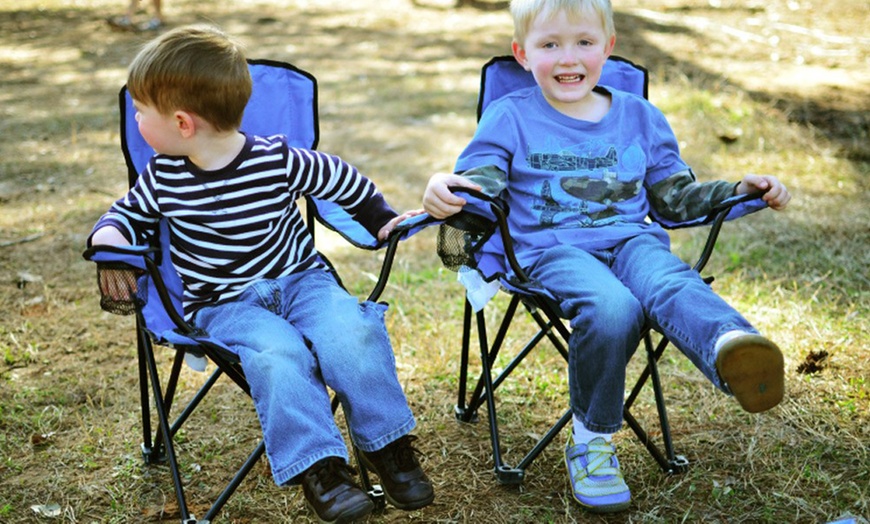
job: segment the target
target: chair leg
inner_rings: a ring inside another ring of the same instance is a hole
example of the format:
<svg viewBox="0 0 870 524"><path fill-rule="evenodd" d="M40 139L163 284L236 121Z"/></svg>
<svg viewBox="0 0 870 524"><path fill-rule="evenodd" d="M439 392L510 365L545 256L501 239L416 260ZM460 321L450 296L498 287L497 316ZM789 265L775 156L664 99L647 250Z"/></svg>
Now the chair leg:
<svg viewBox="0 0 870 524"><path fill-rule="evenodd" d="M516 466L508 466L502 458L495 396L495 390L544 337L548 338L567 362L568 358L567 342L570 333L557 314L545 303L524 304L528 312L538 325L539 331L495 379L492 375L492 369L520 300L514 295L506 312L496 336L490 347L487 337L487 328L483 312L477 312L476 317L482 371L473 393L467 397L467 385L472 312L470 305L466 299L463 327L463 337L460 373L459 398L455 411L456 418L462 422L477 422L477 409L485 403L487 408L495 474L501 484L522 484L525 470L571 420L572 414L569 408L562 416L534 446ZM675 455L657 363L668 343L665 339L655 348L652 342L651 333L647 326L643 336L648 362L639 379L626 401L624 411L624 419L665 473L679 473L686 470L689 463L684 456ZM653 441L630 411L640 391L651 378L662 435L664 451Z"/></svg>
<svg viewBox="0 0 870 524"><path fill-rule="evenodd" d="M175 354L169 377L165 385L162 389L162 405L168 423L175 395L178 381L182 368L184 359L183 352L177 351ZM154 439L159 449L164 441L163 434L163 427L159 425ZM170 425L169 440L174 439L175 431ZM159 381L154 377L157 389L161 388ZM165 462L167 458L164 448L162 460ZM150 351L153 359L153 347L152 345Z"/></svg>
<svg viewBox="0 0 870 524"><path fill-rule="evenodd" d="M146 333L139 327L141 322L137 315L137 356L139 372L140 403L142 418L142 428L143 440L141 446L143 459L146 464L157 464L165 462L165 453L163 453L162 442L158 441L156 448L152 438L151 415L151 406L149 386L149 374L147 360L148 353L152 353L151 342Z"/></svg>
<svg viewBox="0 0 870 524"><path fill-rule="evenodd" d="M483 311L477 313L478 343L480 349L485 350L486 358L489 368L494 364L506 338L509 327L518 307L520 301L518 297L514 297L506 310L493 342L490 346L487 341L487 332ZM473 393L469 398L467 409L476 414L478 409L486 401L484 391L487 390L482 372ZM508 367L494 380L491 390L494 392L519 363L522 359L536 344L540 337L529 342L526 346ZM481 356L482 362L485 357ZM471 314L469 308L469 319Z"/></svg>
<svg viewBox="0 0 870 524"><path fill-rule="evenodd" d="M374 504L374 511L381 511L385 509L386 505L386 500L385 493L381 485L372 483L370 477L370 473L364 464L360 457L360 450L354 445L353 450L356 463L360 471L360 475L363 489L367 494Z"/></svg>
<svg viewBox="0 0 870 524"><path fill-rule="evenodd" d="M157 431L162 437L165 455L168 462L174 485L176 497L181 515L182 524L197 522L191 516L186 502L180 473L172 441L172 436L168 419L168 415L160 382L153 346L149 343L144 347L143 355L152 387L152 392L159 426Z"/></svg>
<svg viewBox="0 0 870 524"><path fill-rule="evenodd" d="M464 306L462 341L460 360L458 395L457 405L454 408L454 416L458 421L466 423L475 423L479 420L476 409L470 409L466 402L466 398L469 360L471 320L473 315L470 302L466 299Z"/></svg>
<svg viewBox="0 0 870 524"><path fill-rule="evenodd" d="M265 452L265 444L262 439L259 444L245 462L242 467L235 475L213 504L202 520L197 522L203 524L211 522L220 511L247 475L256 464Z"/></svg>
<svg viewBox="0 0 870 524"><path fill-rule="evenodd" d="M211 375L174 421L171 427L171 435L174 437L177 432L205 397L219 378L224 375L224 371L220 367L216 367L215 371Z"/></svg>
<svg viewBox="0 0 870 524"><path fill-rule="evenodd" d="M481 377L484 385L484 395L487 408L494 466L494 471L500 484L521 484L524 477L524 470L511 467L505 464L502 460L496 408L491 370L491 364L494 357L489 350L486 333L485 317L482 311L477 313L478 334L482 367Z"/></svg>
<svg viewBox="0 0 870 524"><path fill-rule="evenodd" d="M544 337L548 338L553 346L567 363L568 359L568 350L565 343L570 334L561 322L557 314L545 304L540 303L533 305L524 302L527 311L537 324L539 328L538 333L532 338L498 378L493 386L496 387L538 344ZM572 413L569 408L560 418L533 447L517 465L515 469L524 471L537 457L547 447L572 419ZM546 318L541 314L540 310L544 311ZM506 328L504 322L502 327Z"/></svg>
<svg viewBox="0 0 870 524"><path fill-rule="evenodd" d="M529 312L533 315L541 328L494 380L492 376L492 367L505 340L508 329L520 303L520 299L515 296L508 307L492 345L489 344L484 313L478 311L476 318L482 370L476 388L466 405L464 384L467 377L468 347L470 343L470 321L471 313L467 303L463 337L463 360L460 372L461 383L460 388L461 393L460 402L457 408L457 418L465 422L473 420L469 413L473 413L475 417L478 407L486 402L488 414L495 474L500 484L509 485L521 484L524 479L525 470L551 442L571 419L570 409L558 421L533 447L515 467L505 463L501 453L500 437L495 392L499 386L537 345L545 337L553 338L552 327L540 314L530 308ZM563 356L567 358L567 351L557 340L553 342Z"/></svg>
<svg viewBox="0 0 870 524"><path fill-rule="evenodd" d="M517 465L517 469L525 470L537 457L555 438L573 418L573 414L569 408L562 416L538 442L532 449Z"/></svg>
<svg viewBox="0 0 870 524"><path fill-rule="evenodd" d="M689 462L684 456L675 454L672 439L657 363L668 344L668 339L663 339L654 349L650 329L646 328L643 337L643 341L647 357L647 363L632 391L625 402L623 417L626 422L645 446L664 472L670 474L681 473L687 470ZM665 449L663 453L629 410L649 378L651 379L662 435L662 441Z"/></svg>
<svg viewBox="0 0 870 524"><path fill-rule="evenodd" d="M360 452L356 445L352 445L354 458L359 469L362 486L364 490L375 505L375 510L383 510L386 505L385 493L380 484L372 484L370 477L370 473L364 464L360 457ZM340 406L340 402L337 396L333 395L331 402L332 413L335 414Z"/></svg>
<svg viewBox="0 0 870 524"><path fill-rule="evenodd" d="M179 429L200 403L214 384L225 372L219 366L212 374L173 423L169 425L169 415L183 361L184 351L177 351L165 390L162 392L152 345L146 337L141 353L140 368L146 371L143 390L147 393L147 383L150 376L159 424L155 438L161 455L150 454L145 457L148 464L169 462L170 469L182 518L182 524L209 524L222 509L265 452L265 442L261 441L214 502L202 520L197 519L190 514L184 495L172 440ZM385 494L380 485L371 483L369 472L359 459L358 450L354 446L354 451L360 470L363 487L374 503L376 509L381 510L386 506ZM150 417L143 425L147 427L146 440L151 450ZM337 397L333 397L331 406L334 414L340 404ZM144 406L148 406L150 398L146 397ZM147 418L149 414L147 409L142 409Z"/></svg>

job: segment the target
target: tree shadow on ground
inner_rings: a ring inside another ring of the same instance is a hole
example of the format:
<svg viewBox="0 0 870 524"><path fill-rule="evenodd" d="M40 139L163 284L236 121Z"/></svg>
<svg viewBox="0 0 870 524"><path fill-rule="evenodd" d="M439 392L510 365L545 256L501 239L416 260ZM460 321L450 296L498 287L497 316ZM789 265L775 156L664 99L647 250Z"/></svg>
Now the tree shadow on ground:
<svg viewBox="0 0 870 524"><path fill-rule="evenodd" d="M47 75L31 64L6 63L3 84L21 102L37 107L68 90L80 97L88 75L96 74L108 65L123 69L127 59L147 35L130 39L129 35L93 31L96 24L103 24L98 13L84 8L47 11L28 10L0 12L0 30L9 46L30 49L35 59L72 48L78 51L78 56L50 63ZM333 43L324 40L325 46L307 46L305 60L336 60L335 47L344 48L339 58L364 68L371 57L363 46L355 53L353 43L378 43L380 51L379 62L420 63L415 74L436 76L439 72L423 66L441 60L480 59L482 65L488 55L509 53L509 28L501 29L506 41L496 45L475 35L471 37L443 32L409 35L417 41L407 46L408 35L390 26L382 30L357 26L332 27L305 23L305 20L328 18L331 12L308 9L303 13L285 11L268 14L257 8L236 7L232 12L208 17L225 26L245 24L251 37L277 48L298 39L316 42L326 32L331 33ZM836 145L843 157L859 164L870 162L870 110L867 106L846 108L836 105L830 93L820 92L812 97L800 97L750 90L723 75L681 59L648 41L643 35L650 32L687 34L696 39L704 39L704 34L685 27L661 24L629 14L616 12L616 20L619 36L617 53L663 75L660 81L667 82L669 75L681 75L701 89L716 90L731 88L742 90L758 103L776 109L790 121L812 130ZM65 112L61 110L42 116L6 119L4 126L16 131L4 133L7 138L20 137L40 119L56 119ZM380 83L402 87L407 74L400 71L379 69ZM506 2L473 1L459 0L463 7L485 10L505 9ZM74 86L57 81L51 70L62 68L61 63L78 71L78 76L67 75ZM446 96L456 91L448 86L439 93L408 92L404 98ZM850 98L861 99L863 86L855 86L849 94ZM414 0L414 4L430 9L425 3ZM194 18L203 19L205 14L193 13ZM101 97L102 91L85 94ZM473 101L477 94L468 93ZM472 66L468 73L477 73Z"/></svg>
<svg viewBox="0 0 870 524"><path fill-rule="evenodd" d="M704 68L693 62L683 60L648 41L641 35L651 32L666 34L685 34L696 40L705 38L704 33L682 26L666 25L626 13L617 12L614 17L618 30L618 54L625 56L647 67L650 71L661 72L663 76L660 81L666 83L675 76L683 76L698 88L713 91L721 91L731 87L741 91L762 106L771 107L780 113L790 122L798 124L830 141L840 151L840 155L856 164L856 171L866 171L866 165L870 160L870 99L867 95L865 86L857 85L847 89L820 91L810 96L800 96L749 89L727 76ZM864 107L839 103L844 98L850 100L865 100ZM867 189L866 181L859 179L860 183ZM770 73L775 75L774 65Z"/></svg>

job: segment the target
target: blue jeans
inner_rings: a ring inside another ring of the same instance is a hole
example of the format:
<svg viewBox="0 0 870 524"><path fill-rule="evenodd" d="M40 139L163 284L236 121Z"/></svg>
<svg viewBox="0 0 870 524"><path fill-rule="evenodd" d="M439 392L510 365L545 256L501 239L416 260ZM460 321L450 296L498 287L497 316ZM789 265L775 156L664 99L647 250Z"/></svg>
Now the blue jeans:
<svg viewBox="0 0 870 524"><path fill-rule="evenodd" d="M296 477L317 461L330 456L348 458L347 448L333 416L327 386L333 390L341 402L353 443L364 451L375 451L413 430L415 422L397 377L395 359L384 321L386 305L359 301L340 286L332 275L323 269L312 269L275 280L264 280L254 283L235 300L202 309L196 315L194 324L238 353L261 425L267 454L275 482L280 485L299 482Z"/></svg>
<svg viewBox="0 0 870 524"><path fill-rule="evenodd" d="M727 392L715 368L714 344L720 335L732 330L756 332L748 322L712 290L691 267L670 252L669 247L651 235L639 235L609 250L591 252L565 245L550 248L528 270L528 274L552 293L572 329L569 341L569 386L572 411L591 432L614 433L621 427L627 364L640 342L641 330L646 319L688 357L699 370L717 387Z"/></svg>

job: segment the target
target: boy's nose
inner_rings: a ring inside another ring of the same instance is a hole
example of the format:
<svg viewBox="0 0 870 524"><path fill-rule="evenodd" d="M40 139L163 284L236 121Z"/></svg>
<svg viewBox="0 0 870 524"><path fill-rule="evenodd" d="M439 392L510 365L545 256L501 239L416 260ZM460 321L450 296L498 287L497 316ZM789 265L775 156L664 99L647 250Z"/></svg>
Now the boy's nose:
<svg viewBox="0 0 870 524"><path fill-rule="evenodd" d="M571 49L565 49L561 54L559 62L564 65L571 65L575 64L579 62L578 53Z"/></svg>

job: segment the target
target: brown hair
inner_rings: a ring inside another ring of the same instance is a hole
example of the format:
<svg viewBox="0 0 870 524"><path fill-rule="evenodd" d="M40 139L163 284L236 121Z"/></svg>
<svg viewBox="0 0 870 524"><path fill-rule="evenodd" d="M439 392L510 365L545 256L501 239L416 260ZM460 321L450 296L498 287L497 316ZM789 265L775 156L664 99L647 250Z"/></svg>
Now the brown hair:
<svg viewBox="0 0 870 524"><path fill-rule="evenodd" d="M163 115L178 110L191 112L206 120L218 131L228 131L240 128L244 110L252 92L252 82L242 47L217 28L199 25L176 28L149 42L139 53L130 65L127 84L130 95L133 99L154 107Z"/></svg>

